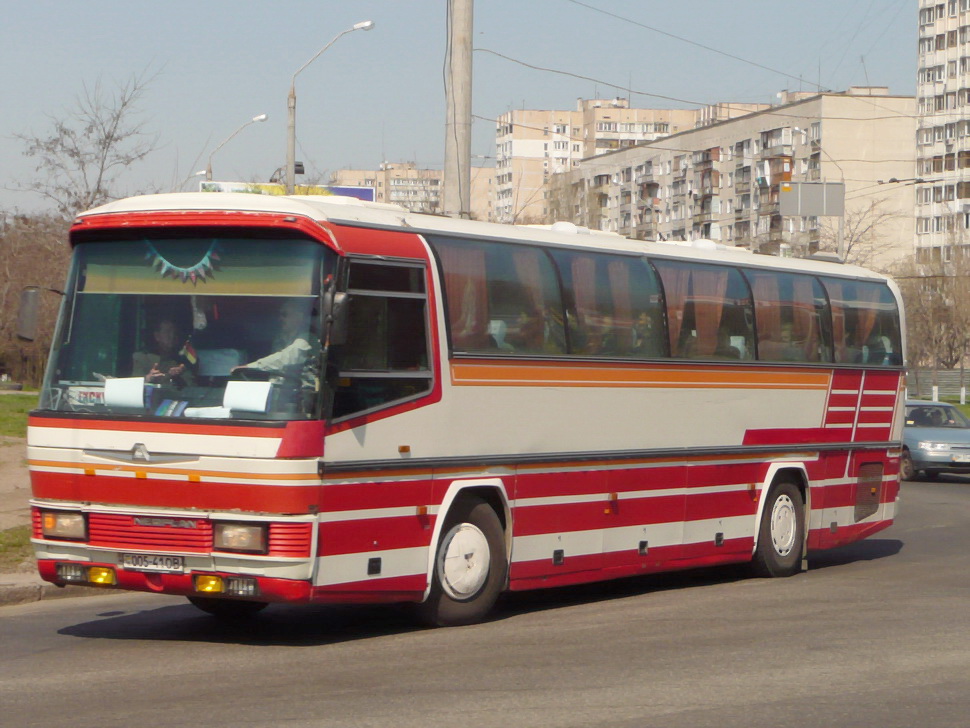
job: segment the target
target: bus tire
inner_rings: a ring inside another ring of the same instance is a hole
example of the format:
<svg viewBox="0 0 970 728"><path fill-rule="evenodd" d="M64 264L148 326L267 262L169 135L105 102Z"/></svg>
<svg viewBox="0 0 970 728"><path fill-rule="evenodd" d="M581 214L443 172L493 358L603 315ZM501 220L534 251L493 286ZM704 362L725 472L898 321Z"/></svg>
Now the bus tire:
<svg viewBox="0 0 970 728"><path fill-rule="evenodd" d="M911 481L916 479L916 473L910 452L906 449L904 449L900 458L900 478L904 481Z"/></svg>
<svg viewBox="0 0 970 728"><path fill-rule="evenodd" d="M489 504L477 497L462 498L453 505L442 528L433 563L431 588L427 599L419 608L420 619L432 626L456 626L479 622L488 614L504 587L508 570L503 527L496 513Z"/></svg>
<svg viewBox="0 0 970 728"><path fill-rule="evenodd" d="M224 620L238 620L250 618L267 606L267 602L234 600L209 597L199 597L189 596L188 601L196 607L206 613Z"/></svg>
<svg viewBox="0 0 970 728"><path fill-rule="evenodd" d="M804 547L804 502L798 485L785 479L774 484L769 491L761 518L758 541L753 562L753 568L755 575L763 577L784 577L793 575L800 570Z"/></svg>

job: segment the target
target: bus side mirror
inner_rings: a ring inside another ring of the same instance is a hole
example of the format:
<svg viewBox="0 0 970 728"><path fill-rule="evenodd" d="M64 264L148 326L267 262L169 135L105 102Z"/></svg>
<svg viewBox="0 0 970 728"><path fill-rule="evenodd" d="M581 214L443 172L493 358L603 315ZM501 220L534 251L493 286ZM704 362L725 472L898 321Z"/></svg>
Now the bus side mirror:
<svg viewBox="0 0 970 728"><path fill-rule="evenodd" d="M26 341L35 341L38 323L40 289L36 287L29 287L21 291L16 333L19 338Z"/></svg>
<svg viewBox="0 0 970 728"><path fill-rule="evenodd" d="M349 319L349 297L347 293L343 292L335 292L333 296L330 319L329 345L341 345L345 343L348 335Z"/></svg>

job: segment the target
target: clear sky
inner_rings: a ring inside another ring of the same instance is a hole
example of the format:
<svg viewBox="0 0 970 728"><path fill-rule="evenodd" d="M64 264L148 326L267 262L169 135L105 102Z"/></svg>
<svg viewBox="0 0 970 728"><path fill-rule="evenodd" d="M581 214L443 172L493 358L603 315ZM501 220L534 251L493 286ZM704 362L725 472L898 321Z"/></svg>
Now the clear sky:
<svg viewBox="0 0 970 728"><path fill-rule="evenodd" d="M42 134L50 130L50 117L64 116L86 84L113 88L133 75L153 76L140 108L147 130L158 137L159 149L126 175L127 193L150 188L168 191L204 165L214 147L255 114L268 113L268 121L249 126L213 157L213 178L221 180L266 180L285 160L286 98L292 74L339 32L362 20L374 20L374 30L347 34L297 77L297 158L318 176L343 167L373 169L383 161L415 161L421 167L439 168L443 165L444 123L443 59L446 35L446 0L280 0L259 2L215 0L148 2L0 0L0 66L3 112L0 116L0 210L34 210L42 203L34 196L7 190L34 172L14 133ZM629 96L634 107L697 106L718 101L773 102L779 90L844 89L851 85L888 85L895 94L915 93L918 0L633 0L476 0L474 33L473 156L494 157L494 124L489 121L510 108L573 109L577 98ZM588 78L594 81L529 69L485 51Z"/></svg>

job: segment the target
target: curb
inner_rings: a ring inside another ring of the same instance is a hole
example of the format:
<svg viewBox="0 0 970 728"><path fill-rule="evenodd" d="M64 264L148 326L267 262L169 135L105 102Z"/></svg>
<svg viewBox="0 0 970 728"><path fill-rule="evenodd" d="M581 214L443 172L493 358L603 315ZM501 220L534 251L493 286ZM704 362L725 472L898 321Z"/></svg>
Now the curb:
<svg viewBox="0 0 970 728"><path fill-rule="evenodd" d="M8 574L0 575L0 607L5 606L20 605L39 601L72 597L101 596L111 592L120 593L116 590L106 588L72 585L61 587L42 580L38 575L26 573L24 574Z"/></svg>

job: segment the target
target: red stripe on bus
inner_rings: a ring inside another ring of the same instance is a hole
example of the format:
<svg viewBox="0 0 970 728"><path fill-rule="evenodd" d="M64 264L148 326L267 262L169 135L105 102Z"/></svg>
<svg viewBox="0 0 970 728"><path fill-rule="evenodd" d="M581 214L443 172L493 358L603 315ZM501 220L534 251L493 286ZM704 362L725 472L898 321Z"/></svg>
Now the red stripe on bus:
<svg viewBox="0 0 970 728"><path fill-rule="evenodd" d="M898 390L900 382L901 374L896 371L878 371L868 370L865 372L864 387L865 391L869 392L877 390L895 395Z"/></svg>
<svg viewBox="0 0 970 728"><path fill-rule="evenodd" d="M893 411L866 411L864 410L859 412L857 423L864 424L890 424L893 417Z"/></svg>
<svg viewBox="0 0 970 728"><path fill-rule="evenodd" d="M413 481L369 482L336 485L328 484L321 491L321 511L334 512L412 506L426 506L432 502L432 481L427 479Z"/></svg>
<svg viewBox="0 0 970 728"><path fill-rule="evenodd" d="M861 407L880 407L892 409L896 403L896 397L895 393L876 393L864 392L860 404Z"/></svg>
<svg viewBox="0 0 970 728"><path fill-rule="evenodd" d="M605 495L601 498L590 502L538 505L534 506L517 506L513 513L515 537L584 531L631 525L646 525L681 522L684 518L684 497L679 495L664 496L647 499L631 499L612 502Z"/></svg>
<svg viewBox="0 0 970 728"><path fill-rule="evenodd" d="M32 472L33 497L40 499L103 503L173 509L238 510L256 513L305 514L320 505L320 488L316 486L297 487L289 485L264 486L232 483L206 483L157 479L123 478L107 476Z"/></svg>
<svg viewBox="0 0 970 728"><path fill-rule="evenodd" d="M428 516L414 515L407 516L356 520L320 524L317 556L330 556L418 547L427 547L430 543L435 518Z"/></svg>
<svg viewBox="0 0 970 728"><path fill-rule="evenodd" d="M761 430L747 430L742 445L753 446L810 444L841 443L850 440L850 430L846 428L773 428Z"/></svg>
<svg viewBox="0 0 970 728"><path fill-rule="evenodd" d="M832 393L829 397L827 405L828 408L850 408L854 410L858 403L859 395L855 392L850 393Z"/></svg>
<svg viewBox="0 0 970 728"><path fill-rule="evenodd" d="M830 411L826 413L824 423L825 425L840 424L851 424L855 423L856 411Z"/></svg>
<svg viewBox="0 0 970 728"><path fill-rule="evenodd" d="M377 575L368 580L348 582L338 584L314 587L312 601L320 603L386 603L408 601L419 601L423 596L427 583L426 574L416 574L403 576L383 578Z"/></svg>

